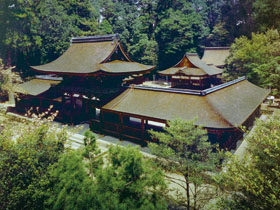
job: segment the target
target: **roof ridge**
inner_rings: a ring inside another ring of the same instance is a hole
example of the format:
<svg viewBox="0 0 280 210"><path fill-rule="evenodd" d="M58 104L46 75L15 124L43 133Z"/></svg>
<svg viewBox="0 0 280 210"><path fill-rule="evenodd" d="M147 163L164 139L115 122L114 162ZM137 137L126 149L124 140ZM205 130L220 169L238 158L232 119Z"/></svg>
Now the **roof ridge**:
<svg viewBox="0 0 280 210"><path fill-rule="evenodd" d="M138 89L156 91L165 92L176 93L193 95L204 96L230 86L238 83L245 80L246 79L244 75L243 77L241 77L232 81L219 85L203 90L182 89L178 88L169 88L153 87L137 85L134 85L134 89ZM124 87L126 87L125 85ZM129 89L129 86L128 87Z"/></svg>
<svg viewBox="0 0 280 210"><path fill-rule="evenodd" d="M228 46L222 46L220 47L206 47L203 49L208 50L228 50L231 48Z"/></svg>
<svg viewBox="0 0 280 210"><path fill-rule="evenodd" d="M78 37L72 37L71 39L71 43L82 43L95 42L112 41L116 40L120 40L120 38L118 34L116 32L116 34L100 35L94 36Z"/></svg>
<svg viewBox="0 0 280 210"><path fill-rule="evenodd" d="M188 56L199 56L197 55L199 54L195 53L186 52L185 55Z"/></svg>

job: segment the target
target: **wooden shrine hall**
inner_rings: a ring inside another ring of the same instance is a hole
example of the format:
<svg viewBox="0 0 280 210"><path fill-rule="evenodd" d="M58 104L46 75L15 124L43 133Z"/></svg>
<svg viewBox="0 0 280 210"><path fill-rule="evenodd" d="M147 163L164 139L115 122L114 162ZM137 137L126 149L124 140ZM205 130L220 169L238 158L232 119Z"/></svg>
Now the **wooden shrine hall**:
<svg viewBox="0 0 280 210"><path fill-rule="evenodd" d="M65 53L55 60L46 64L38 66L30 66L33 70L40 73L60 76L64 79L57 85L46 85L44 81L29 81L21 86L27 91L18 98L16 107L20 109L25 105L38 106L43 110L50 105L50 102L56 103L54 109L59 110L59 117L62 121L74 123L78 123L82 121L86 121L95 116L97 111L104 105L118 95L124 90L122 85L125 78L135 76L135 79L139 80L139 75L147 74L155 67L153 66L140 64L132 61L124 51L121 45L119 36L116 34L110 35L72 38L70 46ZM41 88L35 93L29 91L36 88L39 82L46 88Z"/></svg>
<svg viewBox="0 0 280 210"><path fill-rule="evenodd" d="M270 91L256 86L249 82L244 77L239 79L201 91L166 88L152 88L141 86L134 86L130 88L101 108L101 113L98 126L95 119L91 124L92 129L101 129L102 132L117 136L121 138L129 138L137 140L140 142L151 140L147 130L151 129L156 130L161 130L166 125L168 121L178 118L185 120L192 120L196 118L196 124L201 125L207 129L210 141L214 143L219 143L222 147L231 149L236 146L236 142L242 133L238 130L241 125L249 126L258 114L261 103L265 100Z"/></svg>
<svg viewBox="0 0 280 210"><path fill-rule="evenodd" d="M215 67L214 66L210 66L205 63L200 59L196 53L186 53L182 59L178 63L172 67L158 72L159 75L169 77L171 81L171 87L178 88L197 89L202 90L210 87L213 85L217 85L221 83L221 79L220 78L222 74L223 70Z"/></svg>

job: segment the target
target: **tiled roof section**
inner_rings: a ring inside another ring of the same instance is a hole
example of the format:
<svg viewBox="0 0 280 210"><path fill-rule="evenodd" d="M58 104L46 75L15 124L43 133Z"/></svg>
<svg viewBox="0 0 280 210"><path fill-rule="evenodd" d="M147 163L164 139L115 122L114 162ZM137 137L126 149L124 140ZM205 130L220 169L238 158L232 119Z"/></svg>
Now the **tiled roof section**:
<svg viewBox="0 0 280 210"><path fill-rule="evenodd" d="M146 89L130 88L128 89L122 94L104 106L103 109L118 112L153 118L163 120L172 120L178 118L185 120L190 120L197 118L196 124L199 125L210 128L221 128L219 129L233 128L242 125L268 95L269 91L256 86L246 80L240 80L240 81L229 85L205 95L200 95L198 90L192 94L183 91L171 92L167 90Z"/></svg>
<svg viewBox="0 0 280 210"><path fill-rule="evenodd" d="M222 67L225 65L225 61L228 56L229 56L229 47L206 47L204 51L204 54L202 58L202 61L209 65L213 65L218 67Z"/></svg>

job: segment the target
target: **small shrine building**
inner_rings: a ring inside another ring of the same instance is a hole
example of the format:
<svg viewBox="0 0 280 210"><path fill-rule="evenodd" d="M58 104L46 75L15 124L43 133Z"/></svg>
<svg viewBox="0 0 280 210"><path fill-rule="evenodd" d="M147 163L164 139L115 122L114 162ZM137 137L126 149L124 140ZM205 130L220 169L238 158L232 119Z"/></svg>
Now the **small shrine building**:
<svg viewBox="0 0 280 210"><path fill-rule="evenodd" d="M224 71L221 69L219 69L213 66L209 66L200 59L196 53L186 53L182 59L178 63L172 67L158 72L159 75L169 77L171 82L171 87L177 88L198 89L202 90L211 87L211 85L217 85L221 83L220 77Z"/></svg>

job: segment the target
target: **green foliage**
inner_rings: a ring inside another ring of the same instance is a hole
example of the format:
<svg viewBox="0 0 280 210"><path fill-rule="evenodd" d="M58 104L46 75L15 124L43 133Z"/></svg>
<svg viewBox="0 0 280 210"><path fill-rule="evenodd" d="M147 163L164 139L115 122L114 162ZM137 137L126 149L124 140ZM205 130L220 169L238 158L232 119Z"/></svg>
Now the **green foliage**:
<svg viewBox="0 0 280 210"><path fill-rule="evenodd" d="M207 46L228 46L229 44L230 36L229 32L225 29L225 23L223 22L218 22L213 28L212 32L208 35L207 40Z"/></svg>
<svg viewBox="0 0 280 210"><path fill-rule="evenodd" d="M6 98L8 94L7 89L8 84L10 83L9 80L10 82L8 75L3 72L5 70L1 69L0 70L0 101L2 101L2 99Z"/></svg>
<svg viewBox="0 0 280 210"><path fill-rule="evenodd" d="M96 209L100 210L104 209L117 209L122 210L127 209L141 209L145 210L154 209L166 209L166 201L162 196L166 188L164 181L162 172L157 169L150 168L148 161L144 161L142 155L137 149L129 147L125 148L116 146L110 148L104 164L100 164L98 168L92 172L87 170L90 161L86 161L82 158L81 151L66 153L53 168L51 172L52 182L52 187L49 191L48 207L52 209ZM93 161L99 161L96 157ZM100 156L99 158L104 158Z"/></svg>
<svg viewBox="0 0 280 210"><path fill-rule="evenodd" d="M98 24L96 20L96 13L92 5L89 1L82 1L78 0L72 1L60 1L56 0L36 1L30 0L24 1L18 0L14 1L6 0L0 1L0 15L1 33L0 38L1 53L7 64L14 64L20 69L28 69L28 65L36 65L53 60L63 53L69 45L69 41L72 36L94 34Z"/></svg>
<svg viewBox="0 0 280 210"><path fill-rule="evenodd" d="M97 168L102 166L103 160L102 158L99 158L99 156L101 152L97 145L96 141L96 137L94 133L89 130L87 130L84 134L85 138L84 139L84 143L83 156L88 159L89 163L88 162L88 167L90 176L93 176L95 171Z"/></svg>
<svg viewBox="0 0 280 210"><path fill-rule="evenodd" d="M151 168L151 165L143 159L142 154L136 149L131 147L123 148L118 146L116 147L110 147L107 159L108 164L105 168L98 170L96 177L96 197L97 195L99 205L97 209L140 209L146 210L151 209L167 209L166 202L163 196L166 186L164 183L163 175L160 170Z"/></svg>
<svg viewBox="0 0 280 210"><path fill-rule="evenodd" d="M280 58L280 53L279 49L280 45L280 36L278 30L270 30L265 33L252 33L252 38L250 39L244 36L236 39L234 43L231 47L231 53L227 60L228 65L227 70L231 77L245 76L251 81L260 86L265 87L270 87L276 89L276 93L279 94L280 88L280 76L279 72L280 68L279 64Z"/></svg>
<svg viewBox="0 0 280 210"><path fill-rule="evenodd" d="M256 23L259 30L264 32L265 31L268 29L273 28L280 30L280 3L279 1L271 0L256 0L253 5L254 11L254 18Z"/></svg>
<svg viewBox="0 0 280 210"><path fill-rule="evenodd" d="M158 156L157 163L165 170L182 176L185 179L178 182L186 194L186 199L180 204L185 206L190 210L192 205L194 209L202 208L209 199L211 199L214 193L211 189L210 183L213 181L210 172L215 173L218 169L222 153L218 152L213 152L215 146L208 142L207 131L198 126L198 127L194 125L194 121L185 121L179 120L170 121L164 132L159 132L151 131L152 137L159 140L159 144L151 143L150 142L149 147L154 154Z"/></svg>
<svg viewBox="0 0 280 210"><path fill-rule="evenodd" d="M225 197L222 198L216 209L280 209L280 203L279 199L280 193L280 182L279 178L280 174L280 168L279 164L280 160L280 120L279 116L274 116L269 118L265 121L259 120L256 123L256 127L253 134L246 137L247 142L248 140L247 155L242 159L233 155L232 155L225 167L225 169L222 174L223 179L220 179L221 185L225 193Z"/></svg>
<svg viewBox="0 0 280 210"><path fill-rule="evenodd" d="M191 4L185 2L182 7L176 7L176 9L172 9L172 8L162 11L159 16L159 20L156 27L155 32L155 38L158 44L159 48L159 68L164 69L169 67L175 64L179 61L186 52L195 52L199 50L201 40L206 36L206 28L204 28L203 22L201 16L194 11Z"/></svg>
<svg viewBox="0 0 280 210"><path fill-rule="evenodd" d="M64 146L67 136L64 130L58 131L47 123L38 123L37 121L30 124L23 124L22 126L12 127L7 127L0 133L0 197L1 209L42 209L44 201L46 197L45 191L49 188L49 176L47 172L49 167L58 161L60 154L64 152Z"/></svg>
<svg viewBox="0 0 280 210"><path fill-rule="evenodd" d="M49 198L45 203L47 209L57 209L55 210L63 209L67 210L78 209L93 209L95 205L95 197L93 185L93 180L88 176L83 158L81 151L77 150L78 151L71 151L64 154L50 172L51 179L51 186L48 190L48 194Z"/></svg>
<svg viewBox="0 0 280 210"><path fill-rule="evenodd" d="M237 36L244 35L250 35L258 21L263 25L260 20L268 20L275 25L266 27L275 27L277 21L272 21L276 18L263 18L259 15L269 15L268 9L275 9L273 13L277 17L277 11L278 3L274 2L272 8L269 4L270 0L257 0L253 7L254 0L229 0L210 0L206 1L200 0L185 1L155 0L126 1L114 0L51 0L41 1L1 0L0 5L0 22L1 28L0 38L1 54L7 65L16 64L19 69L27 69L31 65L36 65L52 61L64 52L69 45L70 38L74 36L96 35L112 33L119 33L125 48L134 60L148 64L158 65L160 69L169 67L177 62L185 52L197 52L201 55L203 46L230 45Z"/></svg>

